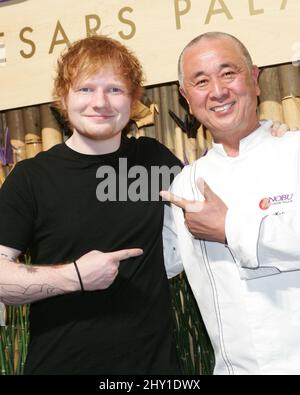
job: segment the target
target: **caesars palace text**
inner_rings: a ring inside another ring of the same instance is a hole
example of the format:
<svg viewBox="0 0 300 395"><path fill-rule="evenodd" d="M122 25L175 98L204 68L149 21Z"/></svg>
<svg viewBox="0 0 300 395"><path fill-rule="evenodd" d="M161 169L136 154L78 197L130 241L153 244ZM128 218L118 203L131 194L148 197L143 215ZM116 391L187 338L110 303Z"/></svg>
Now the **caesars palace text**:
<svg viewBox="0 0 300 395"><path fill-rule="evenodd" d="M188 22L188 15L198 13L200 21L204 25L209 25L216 15L221 15L228 21L233 20L237 17L233 9L229 7L228 0L211 0L207 2L205 7L201 0L201 9L195 9L200 6L199 1L187 0L173 0L172 12L168 16L174 17L174 28L178 30L182 29L183 22ZM16 32L19 43L15 48L19 53L22 58L27 59L32 58L37 52L39 45L38 41L39 35L38 29L34 26L26 25ZM116 16L116 33L120 39L129 40L135 36L138 32L138 22L135 18L134 8L126 6L119 9ZM49 38L48 54L52 54L56 46L69 45L73 38L69 37L64 25L64 21L61 19L54 21L53 26L49 26L49 31L54 33ZM86 36L100 32L105 22L100 15L94 13L81 16ZM249 16L254 17L268 12L267 8L264 8L264 0L239 0L239 2L245 2L245 8ZM281 11L285 10L288 6L289 0L273 0ZM5 32L0 31L0 41L5 43Z"/></svg>

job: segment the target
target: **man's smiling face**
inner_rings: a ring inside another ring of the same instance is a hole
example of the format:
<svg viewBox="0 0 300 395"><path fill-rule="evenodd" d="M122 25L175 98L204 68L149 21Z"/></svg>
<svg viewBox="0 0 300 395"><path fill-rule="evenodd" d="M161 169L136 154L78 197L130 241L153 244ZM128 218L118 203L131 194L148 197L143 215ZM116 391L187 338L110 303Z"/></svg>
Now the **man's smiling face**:
<svg viewBox="0 0 300 395"><path fill-rule="evenodd" d="M241 138L255 130L258 125L258 120L256 112L257 104L257 97L260 92L257 80L259 74L257 67L248 65L239 45L229 38L212 38L202 40L185 50L182 61L183 83L181 90L189 105L191 113L207 127L212 133L216 142L222 142L222 138L237 135Z"/></svg>

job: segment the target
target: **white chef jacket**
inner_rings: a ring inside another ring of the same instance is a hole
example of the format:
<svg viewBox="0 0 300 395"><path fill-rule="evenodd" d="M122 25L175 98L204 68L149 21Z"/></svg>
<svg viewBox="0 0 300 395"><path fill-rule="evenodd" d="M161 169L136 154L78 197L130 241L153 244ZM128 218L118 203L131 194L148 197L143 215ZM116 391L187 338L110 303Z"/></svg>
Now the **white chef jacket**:
<svg viewBox="0 0 300 395"><path fill-rule="evenodd" d="M229 245L195 239L186 228L182 210L173 205L173 210L182 262L214 348L216 360L214 374L300 374L300 168L300 133L288 132L281 138L273 137L270 132L271 121L263 122L258 129L240 142L239 157L228 157L221 144L214 144L212 149L206 155L185 168L176 178L171 188L172 192L179 196L189 199L204 200L196 185L197 178L202 177L216 194L224 201L228 208L226 219L226 234Z"/></svg>

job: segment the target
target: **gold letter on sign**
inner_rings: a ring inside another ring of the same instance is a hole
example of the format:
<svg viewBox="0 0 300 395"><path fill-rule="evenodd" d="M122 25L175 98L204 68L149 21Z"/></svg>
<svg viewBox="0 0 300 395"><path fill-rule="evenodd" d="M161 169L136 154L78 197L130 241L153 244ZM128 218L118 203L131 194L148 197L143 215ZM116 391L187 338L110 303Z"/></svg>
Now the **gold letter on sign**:
<svg viewBox="0 0 300 395"><path fill-rule="evenodd" d="M22 49L20 52L21 56L25 58L29 58L33 56L36 50L36 48L35 43L27 38L24 37L24 33L27 31L31 33L33 32L33 29L30 27L24 27L20 32L19 36L21 41L22 41L30 45L31 46L31 50L29 53L25 53Z"/></svg>
<svg viewBox="0 0 300 395"><path fill-rule="evenodd" d="M86 27L86 31L87 37L88 37L96 33L99 29L101 25L101 21L98 15L92 14L85 16ZM90 22L92 19L96 21L95 26L93 27L90 26Z"/></svg>
<svg viewBox="0 0 300 395"><path fill-rule="evenodd" d="M65 44L70 47L70 43L63 28L58 19L54 34L49 51L49 53L50 55L53 51L55 45L61 44ZM59 32L60 32L63 38L63 39L58 40L57 37L57 36Z"/></svg>
<svg viewBox="0 0 300 395"><path fill-rule="evenodd" d="M176 23L176 30L181 29L181 25L180 16L188 13L191 7L191 3L190 0L174 0L175 13ZM179 8L179 3L180 1L184 1L185 3L185 8L181 10Z"/></svg>
<svg viewBox="0 0 300 395"><path fill-rule="evenodd" d="M126 40L130 39L134 36L136 32L136 28L135 24L131 21L123 17L123 13L126 12L133 12L133 9L130 7L124 7L119 11L118 16L120 21L130 26L131 28L131 32L128 34L127 35L125 34L121 31L119 31L119 34L121 38Z"/></svg>
<svg viewBox="0 0 300 395"><path fill-rule="evenodd" d="M215 4L217 0L212 0L210 6L205 22L205 24L209 24L212 16L218 14L225 13L228 19L233 19L232 15L231 14L224 1L225 0L218 0L221 6L222 7L218 9L214 9L215 5Z"/></svg>
<svg viewBox="0 0 300 395"><path fill-rule="evenodd" d="M284 10L285 10L288 0L282 0L281 8L279 9Z"/></svg>
<svg viewBox="0 0 300 395"><path fill-rule="evenodd" d="M264 13L264 9L255 9L254 6L254 0L249 0L249 11L251 16L254 15L262 14Z"/></svg>

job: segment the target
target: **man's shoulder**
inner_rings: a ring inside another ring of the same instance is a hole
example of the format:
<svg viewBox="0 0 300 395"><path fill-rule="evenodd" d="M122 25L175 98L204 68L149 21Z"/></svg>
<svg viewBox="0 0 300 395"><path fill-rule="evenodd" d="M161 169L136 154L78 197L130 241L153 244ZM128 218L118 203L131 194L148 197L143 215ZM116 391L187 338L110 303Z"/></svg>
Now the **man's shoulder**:
<svg viewBox="0 0 300 395"><path fill-rule="evenodd" d="M189 164L184 166L181 171L175 178L173 185L175 188L180 187L178 188L183 188L186 186L191 184L191 181L195 180L195 179L197 172L198 167L203 163L204 163L204 158L206 157L202 157Z"/></svg>
<svg viewBox="0 0 300 395"><path fill-rule="evenodd" d="M127 137L127 144L133 146L140 151L145 152L154 152L160 150L168 150L168 148L154 138L143 136L142 136L138 138L131 136L133 137Z"/></svg>
<svg viewBox="0 0 300 395"><path fill-rule="evenodd" d="M297 131L291 131L287 132L281 137L277 137L271 136L272 142L275 147L277 146L280 150L286 151L288 150L289 152L294 151L299 151L299 155L300 153L299 149L300 147L300 130L295 130Z"/></svg>
<svg viewBox="0 0 300 395"><path fill-rule="evenodd" d="M32 158L25 159L25 160L21 162L25 162L28 165L34 164L37 162L47 160L52 157L54 156L58 156L61 154L63 154L64 144L62 143L60 143L55 145L49 149L45 151L42 151L37 154Z"/></svg>
<svg viewBox="0 0 300 395"><path fill-rule="evenodd" d="M53 158L58 155L62 144L59 144L55 146L46 151L42 151L32 158L28 158L21 161L17 162L13 169L12 174L17 175L21 175L27 173L31 171L35 172L37 168L39 168L45 164L45 166L49 167L49 160L50 162L52 157Z"/></svg>
<svg viewBox="0 0 300 395"><path fill-rule="evenodd" d="M169 166L178 166L182 167L182 163L169 148L154 138L142 136L137 139L133 137L129 140L131 144L135 144L139 153L143 156L144 159L149 158L154 162L162 166L164 165Z"/></svg>
<svg viewBox="0 0 300 395"><path fill-rule="evenodd" d="M287 140L300 141L300 130L296 130L292 131L289 131L284 134L284 136L280 137L279 136L279 140L281 138L285 138Z"/></svg>
<svg viewBox="0 0 300 395"><path fill-rule="evenodd" d="M173 155L169 148L162 143L156 139L151 137L142 136L138 138L134 138L137 145L143 149L154 150L159 150L168 152L172 155Z"/></svg>
<svg viewBox="0 0 300 395"><path fill-rule="evenodd" d="M49 149L45 151L43 151L37 154L34 159L40 160L44 160L50 158L54 156L58 156L62 155L62 157L65 153L65 145L64 143L60 143L55 145Z"/></svg>
<svg viewBox="0 0 300 395"><path fill-rule="evenodd" d="M294 143L300 142L300 129L290 131L286 132L281 136L274 136L272 133L273 121L264 119L260 121L260 125L261 125L259 129L262 129L265 135L265 136L269 138L265 140L268 142L272 141L273 143L287 142L288 145L290 140L291 141L296 142Z"/></svg>

